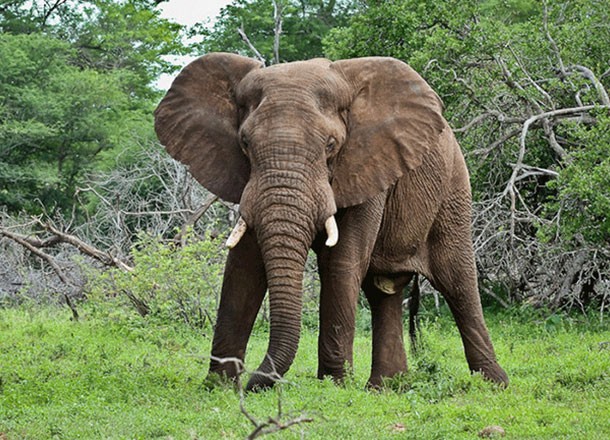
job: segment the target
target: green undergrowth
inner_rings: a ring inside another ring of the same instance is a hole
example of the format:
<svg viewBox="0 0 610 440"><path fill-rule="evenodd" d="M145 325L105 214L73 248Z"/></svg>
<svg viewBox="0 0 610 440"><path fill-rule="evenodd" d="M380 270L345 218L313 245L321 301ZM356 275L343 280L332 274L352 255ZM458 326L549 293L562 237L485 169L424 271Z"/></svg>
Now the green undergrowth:
<svg viewBox="0 0 610 440"><path fill-rule="evenodd" d="M505 391L468 372L456 327L447 313L423 315L421 352L409 358L410 372L388 381L385 391L377 392L364 390L370 363L370 333L360 325L355 342L355 362L353 372L342 386L316 379L317 334L308 327L304 328L298 355L282 386L271 391L245 395L244 408L250 415L261 422L277 415L280 400L282 424L301 416L313 419L274 435L283 439L371 439L396 438L429 439L475 438L485 427L500 426L512 439L610 438L610 329L598 320L523 312L491 314L488 321L499 359L512 379ZM240 410L240 394L227 384L210 387L206 375L211 338L208 330L143 318L133 313L118 310L103 313L84 306L78 323L72 320L69 311L53 309L0 309L0 439L200 439L245 438L255 428ZM247 369L254 369L263 356L268 342L265 322L256 326L249 348Z"/></svg>

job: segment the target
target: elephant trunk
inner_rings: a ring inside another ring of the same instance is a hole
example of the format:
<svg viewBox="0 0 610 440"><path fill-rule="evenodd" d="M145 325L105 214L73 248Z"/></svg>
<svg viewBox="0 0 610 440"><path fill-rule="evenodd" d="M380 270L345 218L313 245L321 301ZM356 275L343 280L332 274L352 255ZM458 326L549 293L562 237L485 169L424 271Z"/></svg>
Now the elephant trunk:
<svg viewBox="0 0 610 440"><path fill-rule="evenodd" d="M302 292L303 276L308 250L318 229L318 216L323 215L313 197L309 196L301 189L281 187L276 184L271 189L263 190L257 204L257 217L255 227L266 271L269 294L270 320L270 337L267 353L257 372L253 374L247 386L249 390L271 387L290 367L296 354L300 336L302 304Z"/></svg>
<svg viewBox="0 0 610 440"><path fill-rule="evenodd" d="M282 236L281 243L277 240L274 248L271 244L263 253L267 273L269 294L270 330L269 345L264 359L255 374L251 376L247 389L260 389L269 387L286 373L293 361L297 351L300 335L302 304L302 282L307 252L300 241ZM286 256L286 249L290 249L291 255Z"/></svg>

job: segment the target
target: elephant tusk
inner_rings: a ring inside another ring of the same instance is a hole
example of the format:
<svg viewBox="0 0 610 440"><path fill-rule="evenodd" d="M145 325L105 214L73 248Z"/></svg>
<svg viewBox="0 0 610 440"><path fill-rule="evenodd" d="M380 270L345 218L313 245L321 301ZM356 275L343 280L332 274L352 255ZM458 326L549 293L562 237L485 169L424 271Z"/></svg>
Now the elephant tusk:
<svg viewBox="0 0 610 440"><path fill-rule="evenodd" d="M239 217L238 221L228 238L226 243L226 247L230 249L234 248L237 245L247 229L247 225L243 218Z"/></svg>
<svg viewBox="0 0 610 440"><path fill-rule="evenodd" d="M332 247L336 245L338 241L339 235L338 227L335 219L334 215L328 218L325 223L325 227L328 237L325 243L327 247Z"/></svg>

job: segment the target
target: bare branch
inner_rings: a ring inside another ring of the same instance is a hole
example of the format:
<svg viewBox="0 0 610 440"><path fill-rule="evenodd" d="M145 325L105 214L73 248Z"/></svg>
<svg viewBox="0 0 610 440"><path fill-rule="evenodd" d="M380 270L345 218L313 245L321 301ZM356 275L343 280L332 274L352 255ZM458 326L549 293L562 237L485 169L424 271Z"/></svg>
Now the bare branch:
<svg viewBox="0 0 610 440"><path fill-rule="evenodd" d="M52 256L40 250L40 248L50 247L62 243L70 244L78 249L80 252L93 258L108 266L114 266L129 272L133 271L133 268L124 262L84 242L77 237L73 235L62 232L50 224L42 222L39 218L35 221L53 235L43 240L36 237L28 237L10 231L4 228L0 229L0 234L18 243L40 258L47 262L63 283L73 286L75 285L64 273Z"/></svg>
<svg viewBox="0 0 610 440"><path fill-rule="evenodd" d="M522 128L518 128L507 132L487 147L485 148L476 150L471 153L473 154L482 156L482 160L485 160L490 153L504 144L504 143L517 136L522 132Z"/></svg>
<svg viewBox="0 0 610 440"><path fill-rule="evenodd" d="M556 57L559 64L559 69L562 76L566 77L566 70L558 47L556 43L550 34L548 26L548 5L546 0L544 1L543 16L543 24L546 36L551 46L552 50Z"/></svg>
<svg viewBox="0 0 610 440"><path fill-rule="evenodd" d="M262 421L257 420L246 408L245 399L246 394L242 383L241 378L244 373L248 373L242 360L236 357L220 358L214 356L210 356L211 359L221 364L232 363L237 373L235 381L239 395L239 402L240 410L249 421L254 426L254 430L246 437L248 440L257 438L261 436L278 432L299 424L313 422L313 418L303 415L284 421L281 420L283 416L282 409L282 400L281 391L278 395L278 410L277 415L267 417L267 419ZM275 370L270 373L262 373L256 370L254 374L266 376L271 378L280 385L285 382Z"/></svg>
<svg viewBox="0 0 610 440"><path fill-rule="evenodd" d="M521 149L525 151L525 139L530 126L540 120L543 119L558 117L568 115L575 115L587 112L593 110L597 108L610 108L610 105L596 106L598 105L590 105L588 106L566 108L545 112L535 115L531 116L523 125L520 139Z"/></svg>
<svg viewBox="0 0 610 440"><path fill-rule="evenodd" d="M522 175L521 179L529 176L538 175L546 175L554 177L558 177L559 173L555 171L543 168L530 166L528 165L523 164L521 167L527 172Z"/></svg>
<svg viewBox="0 0 610 440"><path fill-rule="evenodd" d="M42 28L46 26L46 23L50 17L53 13L55 11L60 7L68 1L66 0L55 0L52 4L49 0L45 0L44 5L45 10L42 18L40 27Z"/></svg>
<svg viewBox="0 0 610 440"><path fill-rule="evenodd" d="M529 82L545 99L550 107L554 109L554 102L549 93L545 90L535 81L534 81L521 60L510 44L508 44L507 47L513 56L517 64ZM536 107L540 112L542 110L536 101L532 99L530 100ZM520 86L518 87L522 90Z"/></svg>
<svg viewBox="0 0 610 440"><path fill-rule="evenodd" d="M551 148L556 154L559 159L565 161L567 158L567 152L561 147L557 141L555 133L551 124L547 118L542 119L542 123L545 135L548 141Z"/></svg>
<svg viewBox="0 0 610 440"><path fill-rule="evenodd" d="M33 242L43 243L40 241L31 239L4 229L0 229L0 234L12 240L26 248L33 254L47 262L62 282L68 285L73 285L73 284L64 273L60 266L55 262L54 258L36 247Z"/></svg>
<svg viewBox="0 0 610 440"><path fill-rule="evenodd" d="M241 26L237 30L237 31L242 39L248 46L253 53L255 54L256 58L260 61L265 65L266 65L266 61L264 57L263 56L252 43L249 39L244 29L243 22Z"/></svg>
<svg viewBox="0 0 610 440"><path fill-rule="evenodd" d="M314 418L303 416L299 416L298 418L291 419L286 422L281 422L273 417L269 417L267 421L260 424L247 438L247 440L254 439L263 435L271 434L277 432L287 429L295 425L306 423L313 422Z"/></svg>
<svg viewBox="0 0 610 440"><path fill-rule="evenodd" d="M543 111L541 106L535 99L526 97L527 95L524 89L513 77L513 75L506 64L505 60L499 57L500 56L495 56L494 59L501 69L504 77L504 82L509 88L514 89L519 91L518 98L530 106L534 107L539 113ZM528 113L532 114L531 113L531 109L528 108Z"/></svg>
<svg viewBox="0 0 610 440"><path fill-rule="evenodd" d="M184 239L189 228L195 225L195 224L205 213L211 206L214 202L218 200L218 196L211 194L203 203L200 208L191 215L187 221L181 228L180 232L174 236L174 241L179 242L184 246Z"/></svg>
<svg viewBox="0 0 610 440"><path fill-rule="evenodd" d="M610 108L610 106L599 106L592 105L583 107L565 108L546 112L531 116L528 120L526 120L521 131L520 142L520 148L518 158L513 170L513 172L506 188L503 194L511 193L518 173L523 166L523 160L526 150L526 146L525 142L530 126L538 121L550 118L568 115L580 114L598 108Z"/></svg>
<svg viewBox="0 0 610 440"><path fill-rule="evenodd" d="M486 119L490 117L495 116L491 113L487 112L477 116L465 125L459 128L454 128L453 131L457 133L465 132L484 121Z"/></svg>
<svg viewBox="0 0 610 440"><path fill-rule="evenodd" d="M499 303L503 308L508 309L510 308L510 305L505 301L493 292L493 290L485 287L481 285L481 290L483 290L485 294L486 294L491 297Z"/></svg>
<svg viewBox="0 0 610 440"><path fill-rule="evenodd" d="M77 248L81 252L92 257L107 266L114 266L122 270L129 272L133 272L133 267L107 253L100 250L86 243L73 235L62 232L49 223L40 222L41 226L59 238L63 242L70 244Z"/></svg>
<svg viewBox="0 0 610 440"><path fill-rule="evenodd" d="M279 52L280 42L280 38L282 31L283 18L282 15L283 10L283 6L278 4L277 0L272 0L274 8L274 24L275 22L274 30L274 64L280 64Z"/></svg>
<svg viewBox="0 0 610 440"><path fill-rule="evenodd" d="M483 106L487 112L492 113L494 112L489 109L482 104L479 99L477 94L472 86L465 79L458 76L454 69L446 69L442 68L436 59L431 59L427 64L423 71L424 75L432 65L436 65L438 70L444 73L452 74L454 81L463 85L468 93L468 95L472 101L478 104Z"/></svg>
<svg viewBox="0 0 610 440"><path fill-rule="evenodd" d="M0 235L10 239L24 247L33 254L47 263L55 273L62 283L72 287L77 287L73 281L68 278L62 269L52 256L40 250L36 245L40 245L40 247L47 247L52 240L45 240L43 241L12 232L2 228L0 230ZM71 310L74 320L79 320L79 314L68 293L64 292L63 295L67 305Z"/></svg>
<svg viewBox="0 0 610 440"><path fill-rule="evenodd" d="M590 69L584 66L578 65L571 65L567 70L567 72L575 71L579 73L593 84L598 94L601 103L606 106L610 106L610 99L607 92L605 88L601 82Z"/></svg>

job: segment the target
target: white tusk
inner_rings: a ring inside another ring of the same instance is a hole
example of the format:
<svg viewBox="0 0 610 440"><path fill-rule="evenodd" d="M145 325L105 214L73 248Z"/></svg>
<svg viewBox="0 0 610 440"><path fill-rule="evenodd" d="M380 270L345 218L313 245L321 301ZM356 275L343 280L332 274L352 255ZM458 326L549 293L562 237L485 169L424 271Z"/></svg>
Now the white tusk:
<svg viewBox="0 0 610 440"><path fill-rule="evenodd" d="M247 225L243 218L239 217L238 221L228 238L226 243L226 247L230 249L234 248L237 245L247 229Z"/></svg>
<svg viewBox="0 0 610 440"><path fill-rule="evenodd" d="M336 245L338 241L339 235L338 227L335 219L334 215L328 218L325 223L325 227L328 237L325 243L327 247L332 247Z"/></svg>

